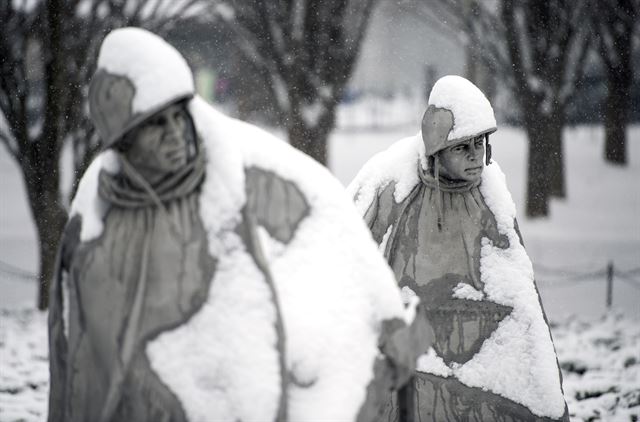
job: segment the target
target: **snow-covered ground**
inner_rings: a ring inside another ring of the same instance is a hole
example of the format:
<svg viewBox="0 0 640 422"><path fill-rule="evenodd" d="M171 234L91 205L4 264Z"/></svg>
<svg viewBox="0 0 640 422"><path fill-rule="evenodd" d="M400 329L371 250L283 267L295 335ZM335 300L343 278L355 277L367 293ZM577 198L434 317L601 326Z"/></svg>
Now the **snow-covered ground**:
<svg viewBox="0 0 640 422"><path fill-rule="evenodd" d="M564 378L564 392L573 422L584 421L637 421L640 414L640 325L636 319L625 317L620 314L610 313L598 318L574 317L552 324L555 343ZM48 353L46 327L46 314L33 310L2 310L0 314L2 321L0 328L0 421L40 422L46 420L48 385Z"/></svg>
<svg viewBox="0 0 640 422"><path fill-rule="evenodd" d="M13 310L2 309L0 315L0 421L5 422L21 421L28 422L45 421L48 407L49 374L47 332L46 326L47 314L33 309Z"/></svg>
<svg viewBox="0 0 640 422"><path fill-rule="evenodd" d="M499 162L519 211L519 221L527 249L533 262L543 303L549 317L564 376L564 389L573 420L632 420L640 418L640 248L640 126L635 126L628 130L630 165L624 169L605 165L602 159L603 131L601 127L582 127L566 129L565 136L567 199L552 201L550 218L532 221L524 217L526 158L526 139L521 129L501 127L492 138L495 159ZM0 147L0 422L17 420L36 421L44 420L48 383L46 316L32 309L36 295L36 284L27 276L37 271L37 252L34 229L17 166L9 158L5 149ZM413 126L404 125L355 131L347 126L331 137L330 167L341 182L347 185L367 159L396 140L417 133L418 123ZM606 315L606 266L611 261L614 267L612 311Z"/></svg>
<svg viewBox="0 0 640 422"><path fill-rule="evenodd" d="M599 420L622 421L637 421L640 416L640 325L636 319L625 318L622 314L609 313L599 318L573 317L552 324L555 343L563 375L564 392L573 421L590 421Z"/></svg>

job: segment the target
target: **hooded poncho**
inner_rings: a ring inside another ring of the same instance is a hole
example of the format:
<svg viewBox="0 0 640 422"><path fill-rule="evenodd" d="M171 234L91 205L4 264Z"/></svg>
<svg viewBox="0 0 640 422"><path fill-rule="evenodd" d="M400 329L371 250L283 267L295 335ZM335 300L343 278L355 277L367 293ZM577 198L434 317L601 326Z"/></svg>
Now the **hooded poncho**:
<svg viewBox="0 0 640 422"><path fill-rule="evenodd" d="M102 184L121 175L116 154L109 150L97 157L80 183L62 249L59 275L53 283L50 327L52 379L50 405L50 420L100 420L114 375L123 372L122 380L116 380L117 399L112 418L190 420L356 420L362 412L370 414L379 403L367 395L378 394L379 387L371 388L375 373L396 379L398 374L378 360L380 356L398 368L413 366L403 348L387 358L380 354L379 341L387 325L403 326L410 321L392 275L338 182L310 159L258 129L219 114L198 98L189 106L199 134L206 163L204 180L192 193L165 203L166 212L151 204L130 209L104 199ZM132 336L130 351L122 350L122 337ZM127 327L133 317L141 322L135 330ZM383 380L384 389L395 386Z"/></svg>
<svg viewBox="0 0 640 422"><path fill-rule="evenodd" d="M466 420L567 420L568 416L562 392L560 374L553 345L534 281L531 264L522 244L515 220L515 209L503 177L496 162L484 168L480 183L452 183L441 178L438 190L434 179L423 165L426 161L421 156L424 146L419 135L401 141L372 158L358 174L349 189L402 288L416 294L435 333L435 342L419 359L414 388L414 403L417 420L459 421ZM442 226L438 227L438 209L442 206Z"/></svg>
<svg viewBox="0 0 640 422"><path fill-rule="evenodd" d="M406 311L392 275L339 182L319 164L260 129L222 115L197 96L186 103L201 147L188 166L148 190L112 148L98 155L80 181L61 245L57 273L52 283L49 320L51 377L49 421L149 420L250 421L364 420L376 412L374 396L400 379L399 370L410 371L414 364L402 345L395 349L388 327L400 328L412 322L414 309ZM180 56L157 37L139 29L115 30L104 43L99 66L105 73L96 89L95 105L132 104L122 116L103 115L102 131L106 138L173 101L191 95L191 75ZM167 67L170 72L141 65L145 62ZM128 95L124 103L117 98L117 93Z"/></svg>

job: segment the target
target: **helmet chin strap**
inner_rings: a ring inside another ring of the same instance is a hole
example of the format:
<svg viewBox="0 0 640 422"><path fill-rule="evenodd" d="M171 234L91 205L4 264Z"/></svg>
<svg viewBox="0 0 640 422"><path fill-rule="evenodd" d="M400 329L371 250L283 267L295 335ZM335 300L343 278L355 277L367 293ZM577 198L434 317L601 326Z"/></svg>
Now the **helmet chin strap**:
<svg viewBox="0 0 640 422"><path fill-rule="evenodd" d="M486 164L487 166L491 164L492 151L492 147L489 142L489 133L485 134L486 154L485 152L486 158Z"/></svg>
<svg viewBox="0 0 640 422"><path fill-rule="evenodd" d="M436 194L437 214L438 212L437 219L437 226L439 231L443 230L442 229L442 224L443 210L441 194L440 186L439 171L440 164L439 163L439 153L434 154L434 175L436 186Z"/></svg>
<svg viewBox="0 0 640 422"><path fill-rule="evenodd" d="M188 122L187 123L188 127L185 133L185 137L187 138L187 160L190 161L194 159L200 153L200 148L198 136L194 121L190 111L188 107L189 100L182 100L182 105L186 114Z"/></svg>

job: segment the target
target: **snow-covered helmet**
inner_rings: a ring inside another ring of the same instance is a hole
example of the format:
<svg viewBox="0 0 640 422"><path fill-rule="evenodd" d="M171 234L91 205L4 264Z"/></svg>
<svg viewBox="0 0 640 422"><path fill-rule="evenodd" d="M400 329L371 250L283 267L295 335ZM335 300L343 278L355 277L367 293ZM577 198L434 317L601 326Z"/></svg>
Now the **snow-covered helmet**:
<svg viewBox="0 0 640 422"><path fill-rule="evenodd" d="M422 122L422 136L426 157L430 156L443 149L463 141L485 134L487 135L496 131L497 127L493 109L485 95L471 82L463 77L452 75L448 75L439 79L432 88Z"/></svg>
<svg viewBox="0 0 640 422"><path fill-rule="evenodd" d="M110 148L129 131L149 117L167 106L176 102L193 97L195 91L192 73L183 56L174 48L158 36L143 29L130 27L115 30L108 34L102 44L98 58L97 67L89 88L89 103L90 115L103 143L104 148Z"/></svg>

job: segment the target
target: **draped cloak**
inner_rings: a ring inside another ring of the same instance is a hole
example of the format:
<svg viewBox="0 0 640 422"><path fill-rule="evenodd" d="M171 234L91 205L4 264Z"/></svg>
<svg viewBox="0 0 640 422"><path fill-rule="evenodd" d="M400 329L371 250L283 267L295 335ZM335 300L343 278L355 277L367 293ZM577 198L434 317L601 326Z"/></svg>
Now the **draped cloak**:
<svg viewBox="0 0 640 422"><path fill-rule="evenodd" d="M425 314L436 336L431 349L423 351L408 399L408 406L415 409L408 420L425 421L531 421L569 420L562 393L560 374L546 321L532 275L515 218L515 212L507 212L496 200L511 201L502 178L496 176L499 171L495 163L485 169L482 182L453 182L442 178L437 182L423 166L419 156L418 139L408 138L370 161L349 187L364 218L402 288L418 296ZM500 335L522 335L529 345L502 348L503 355L493 354L493 343ZM500 359L520 359L523 363L514 369L521 373L508 374L510 364L504 364L504 373L500 368ZM498 379L513 376L526 392L509 391L509 382ZM400 420L395 403L388 408L387 420ZM492 279L494 273L501 277L505 275L504 285L498 286ZM489 261L493 254L507 258L495 265ZM509 299L526 288L529 294L514 301ZM393 163L405 165L413 161L411 168L393 170ZM538 333L526 338L533 320ZM535 343L545 354L531 356L538 351L529 350ZM494 211L487 203L486 194L490 195ZM544 393L551 399L546 409ZM491 385L491 376L499 381ZM539 398L536 390L545 390ZM494 210L498 210L499 223ZM515 329L507 331L511 324Z"/></svg>
<svg viewBox="0 0 640 422"><path fill-rule="evenodd" d="M391 332L410 323L391 274L375 248L338 182L306 157L254 127L222 116L196 97L189 105L201 144L200 154L183 170L155 186L151 195L114 151L108 150L98 156L82 178L61 244L56 275L52 283L49 322L51 383L49 405L49 421L191 420L302 421L316 418L367 421L379 411L376 397L398 382L398 371L414 365L402 344L394 349Z"/></svg>

